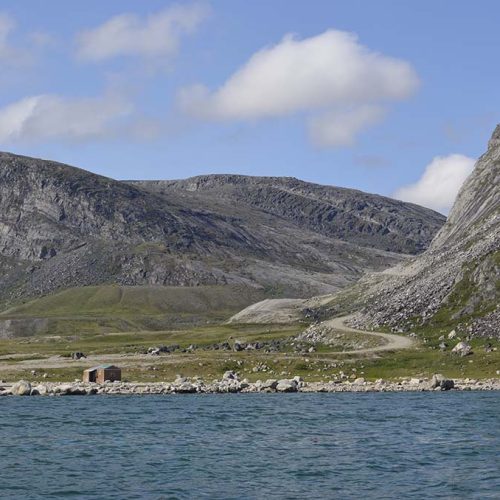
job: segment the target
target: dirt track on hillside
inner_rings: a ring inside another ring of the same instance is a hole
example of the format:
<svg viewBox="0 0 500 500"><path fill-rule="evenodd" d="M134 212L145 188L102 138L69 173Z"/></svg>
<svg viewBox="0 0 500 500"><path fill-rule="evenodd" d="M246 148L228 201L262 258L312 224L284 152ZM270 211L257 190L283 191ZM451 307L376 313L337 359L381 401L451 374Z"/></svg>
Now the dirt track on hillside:
<svg viewBox="0 0 500 500"><path fill-rule="evenodd" d="M369 348L347 351L342 351L342 354L358 354L397 350L410 348L414 346L414 342L411 338L399 335L379 332L372 332L355 329L346 325L345 323L351 316L344 316L325 321L323 324L335 330L343 332L359 333L384 339L386 342L381 345Z"/></svg>

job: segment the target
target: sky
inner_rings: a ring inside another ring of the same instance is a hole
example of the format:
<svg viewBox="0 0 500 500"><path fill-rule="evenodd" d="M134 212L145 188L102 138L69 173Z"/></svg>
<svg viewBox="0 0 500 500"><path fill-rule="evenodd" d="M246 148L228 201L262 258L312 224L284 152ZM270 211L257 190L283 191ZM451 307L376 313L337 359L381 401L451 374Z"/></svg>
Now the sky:
<svg viewBox="0 0 500 500"><path fill-rule="evenodd" d="M162 0L92 0L69 2L65 0L3 0L0 4L0 150L63 162L118 179L172 179L214 173L296 177L307 181L359 189L417 203L447 214L462 183L472 169L500 118L499 94L500 68L498 61L500 4L496 1L440 0L380 0L373 2L362 0L209 0L173 2Z"/></svg>

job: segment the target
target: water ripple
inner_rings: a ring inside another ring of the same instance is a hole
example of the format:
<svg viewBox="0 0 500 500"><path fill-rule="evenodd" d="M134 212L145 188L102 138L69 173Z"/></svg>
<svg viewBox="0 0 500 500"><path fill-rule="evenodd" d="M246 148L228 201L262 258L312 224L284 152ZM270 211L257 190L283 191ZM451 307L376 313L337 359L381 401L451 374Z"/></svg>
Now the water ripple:
<svg viewBox="0 0 500 500"><path fill-rule="evenodd" d="M459 498L500 499L500 399L498 393L455 393L439 394L398 393L394 394L341 394L138 396L62 398L0 398L0 499L78 498L83 499L179 499L192 498L241 499L282 498L383 499Z"/></svg>

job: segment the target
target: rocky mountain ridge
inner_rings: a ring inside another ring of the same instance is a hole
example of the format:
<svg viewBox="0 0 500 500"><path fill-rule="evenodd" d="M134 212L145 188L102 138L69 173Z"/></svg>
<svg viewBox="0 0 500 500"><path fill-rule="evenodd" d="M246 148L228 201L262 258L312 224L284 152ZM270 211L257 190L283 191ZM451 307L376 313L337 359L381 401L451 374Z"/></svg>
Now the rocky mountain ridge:
<svg viewBox="0 0 500 500"><path fill-rule="evenodd" d="M267 289L272 294L303 296L334 291L355 281L366 271L381 270L426 247L444 222L444 217L429 209L357 191L315 185L288 178L256 178L240 176L208 176L182 181L117 181L59 163L0 152L0 303L7 304L45 295L66 288L97 284L187 286L236 284Z"/></svg>
<svg viewBox="0 0 500 500"><path fill-rule="evenodd" d="M365 193L358 190L314 184L291 177L255 177L240 175L214 174L170 181L131 181L130 183L157 193L170 196L174 193L180 193L197 201L204 206L225 206L234 211L236 204L255 208L289 221L302 228L314 231L327 236L386 251L410 254L420 253L428 247L434 235L435 225L429 225L429 211L423 207L378 195ZM404 217L399 216L404 212Z"/></svg>

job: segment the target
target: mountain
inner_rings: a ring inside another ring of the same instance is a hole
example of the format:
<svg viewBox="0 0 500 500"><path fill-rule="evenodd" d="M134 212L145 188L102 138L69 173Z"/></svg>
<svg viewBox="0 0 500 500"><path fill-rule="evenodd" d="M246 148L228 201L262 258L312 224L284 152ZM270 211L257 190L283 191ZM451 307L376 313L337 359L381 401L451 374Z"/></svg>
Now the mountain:
<svg viewBox="0 0 500 500"><path fill-rule="evenodd" d="M446 223L433 240L428 250L413 260L360 282L357 288L364 290L359 296L359 304L365 304L355 322L359 325L375 327L385 325L405 331L421 326L439 327L444 326L454 327L470 336L500 336L500 126L497 126L489 142L487 151L477 162L473 171L462 187Z"/></svg>
<svg viewBox="0 0 500 500"><path fill-rule="evenodd" d="M328 237L350 242L361 246L399 253L416 254L427 248L435 233L436 227L442 225L444 218L438 214L419 206L356 190L315 184L288 177L256 177L237 175L205 175L182 180L166 181L136 181L131 183L155 193L170 196L175 193L181 193L185 200L221 212L233 215L241 206L245 219L252 207L289 222L304 230L310 230Z"/></svg>
<svg viewBox="0 0 500 500"><path fill-rule="evenodd" d="M270 178L224 175L203 176L181 181L118 181L59 163L0 152L0 303L7 305L70 288L94 285L159 286L237 285L259 288L269 295L307 296L335 291L355 281L366 271L381 270L425 249L444 222L443 216L429 209L358 191L312 184L289 178Z"/></svg>

